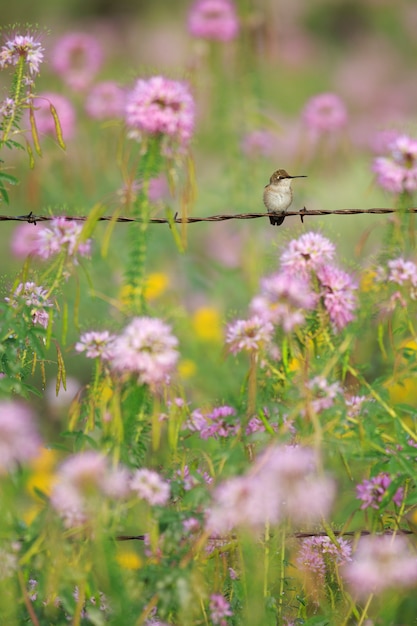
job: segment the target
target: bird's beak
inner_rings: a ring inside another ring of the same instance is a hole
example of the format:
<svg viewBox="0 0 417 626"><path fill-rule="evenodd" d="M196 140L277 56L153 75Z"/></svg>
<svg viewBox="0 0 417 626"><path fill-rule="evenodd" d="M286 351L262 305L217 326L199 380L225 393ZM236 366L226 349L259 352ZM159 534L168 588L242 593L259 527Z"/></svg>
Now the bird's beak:
<svg viewBox="0 0 417 626"><path fill-rule="evenodd" d="M299 175L295 176L289 176L289 178L293 178L291 179L296 178L307 177L307 175Z"/></svg>

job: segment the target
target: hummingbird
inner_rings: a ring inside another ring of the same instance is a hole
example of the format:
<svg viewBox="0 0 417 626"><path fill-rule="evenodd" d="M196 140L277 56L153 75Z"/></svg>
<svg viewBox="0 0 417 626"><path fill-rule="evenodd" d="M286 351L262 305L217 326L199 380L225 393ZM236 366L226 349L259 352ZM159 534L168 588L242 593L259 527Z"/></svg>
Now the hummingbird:
<svg viewBox="0 0 417 626"><path fill-rule="evenodd" d="M294 176L289 175L285 169L279 169L272 174L269 183L265 187L263 195L263 200L269 214L271 214L269 218L271 225L281 225L285 218L285 213L292 202L293 194L291 184L292 179L297 178L308 177L304 175Z"/></svg>

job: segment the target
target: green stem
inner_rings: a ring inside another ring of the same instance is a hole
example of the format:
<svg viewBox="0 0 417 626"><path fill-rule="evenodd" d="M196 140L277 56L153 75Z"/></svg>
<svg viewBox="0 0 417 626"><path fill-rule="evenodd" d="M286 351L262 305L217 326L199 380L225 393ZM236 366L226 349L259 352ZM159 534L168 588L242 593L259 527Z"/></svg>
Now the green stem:
<svg viewBox="0 0 417 626"><path fill-rule="evenodd" d="M15 121L17 113L19 109L24 75L25 59L22 55L17 63L16 70L14 81L13 99L15 104L13 112L7 120L3 133L3 136L0 141L0 148L7 142L9 135Z"/></svg>

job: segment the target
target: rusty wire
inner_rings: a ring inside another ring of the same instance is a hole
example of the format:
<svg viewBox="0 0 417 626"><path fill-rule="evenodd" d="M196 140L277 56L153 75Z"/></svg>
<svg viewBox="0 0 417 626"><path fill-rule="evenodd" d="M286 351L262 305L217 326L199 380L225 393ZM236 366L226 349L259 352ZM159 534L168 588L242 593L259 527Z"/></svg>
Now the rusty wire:
<svg viewBox="0 0 417 626"><path fill-rule="evenodd" d="M417 207L413 207L401 209L389 208L351 209L319 210L307 210L305 207L298 211L289 211L285 213L285 217L292 216L300 216L302 222L304 217L334 215L378 214L382 215L400 213L417 213ZM171 218L150 218L145 221L150 223L163 224L169 224L174 223L178 224L204 222L216 222L232 220L256 219L263 217L269 217L269 213L222 214L203 217L180 217L177 213ZM0 215L0 221L18 221L31 223L35 225L39 222L45 222L50 221L58 217L65 220L82 222L87 220L89 216L45 215L36 215L31 212L27 215L15 216L10 216ZM129 217L99 216L96 221L111 221L125 223L144 222L143 218Z"/></svg>

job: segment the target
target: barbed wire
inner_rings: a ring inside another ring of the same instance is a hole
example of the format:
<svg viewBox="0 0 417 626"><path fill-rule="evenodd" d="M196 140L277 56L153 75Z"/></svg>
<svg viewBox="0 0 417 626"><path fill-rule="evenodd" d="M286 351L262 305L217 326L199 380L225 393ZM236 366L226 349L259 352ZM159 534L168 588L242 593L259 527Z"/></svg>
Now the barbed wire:
<svg viewBox="0 0 417 626"><path fill-rule="evenodd" d="M219 222L221 221L255 219L265 217L270 217L269 213L222 214L203 217L179 217L177 212L172 218L150 218L146 220L135 217L124 217L104 216L96 217L97 221L109 221L125 223L143 223L144 221L157 224L169 224L174 223L178 224L204 222ZM285 217L300 216L302 223L305 217L335 215L380 214L411 213L417 213L417 207L403 208L402 209L390 208L350 209L318 210L309 210L305 207L298 211L289 211L285 213ZM50 221L59 217L69 221L86 221L90 218L88 216L48 215L35 215L32 211L28 215L14 216L0 215L0 221L12 221L27 222L36 225L37 223Z"/></svg>

